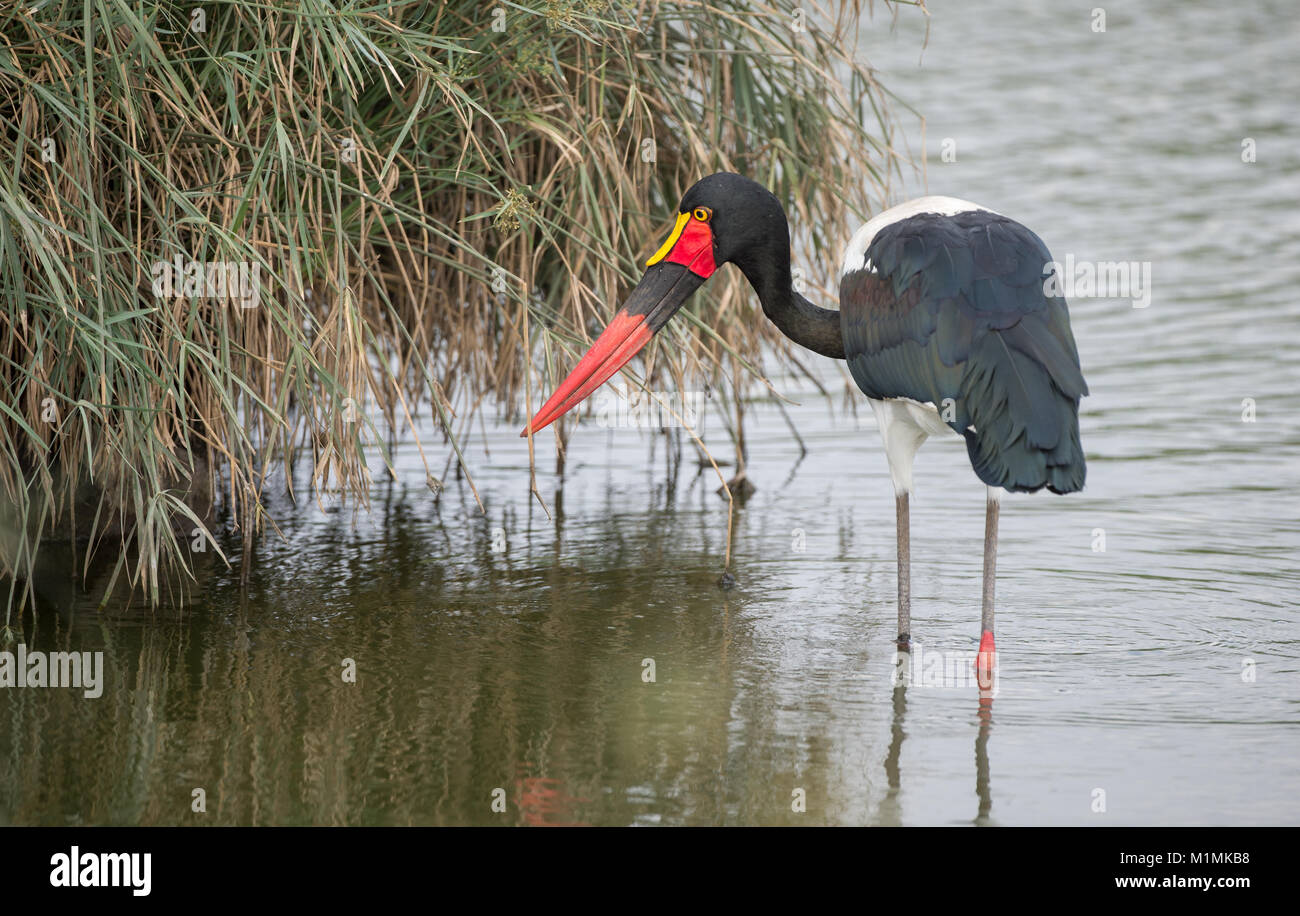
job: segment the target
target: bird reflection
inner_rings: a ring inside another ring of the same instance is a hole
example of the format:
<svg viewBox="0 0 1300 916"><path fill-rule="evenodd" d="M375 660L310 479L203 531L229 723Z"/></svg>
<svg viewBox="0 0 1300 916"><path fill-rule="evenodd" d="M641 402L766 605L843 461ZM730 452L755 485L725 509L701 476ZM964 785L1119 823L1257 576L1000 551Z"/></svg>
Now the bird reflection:
<svg viewBox="0 0 1300 916"><path fill-rule="evenodd" d="M978 826L990 825L991 821L989 817L992 805L990 781L990 768L988 754L988 743L991 730L993 698L982 691L978 709L979 725L975 745L976 793L979 800L978 813L973 823Z"/></svg>
<svg viewBox="0 0 1300 916"><path fill-rule="evenodd" d="M524 824L528 826L590 826L575 818L575 809L591 800L568 795L563 781L557 778L532 775L536 768L532 762L524 761L517 764L515 785L517 805Z"/></svg>
<svg viewBox="0 0 1300 916"><path fill-rule="evenodd" d="M884 764L888 787L880 808L880 822L889 825L901 825L901 809L899 801L901 786L900 760L903 741L905 736L904 721L906 709L906 682L900 679L894 688L892 698L891 742ZM905 664L908 657L905 653L899 656L901 665Z"/></svg>
<svg viewBox="0 0 1300 916"><path fill-rule="evenodd" d="M906 734L907 690L910 680L912 657L910 652L900 652L895 655L895 684L892 695L891 741L883 763L888 787L880 803L876 822L883 825L897 826L903 823L901 804L901 751ZM975 793L978 800L977 813L971 824L985 827L994 823L990 816L992 807L991 777L988 748L992 725L993 689L981 688L978 709L978 729L975 742Z"/></svg>

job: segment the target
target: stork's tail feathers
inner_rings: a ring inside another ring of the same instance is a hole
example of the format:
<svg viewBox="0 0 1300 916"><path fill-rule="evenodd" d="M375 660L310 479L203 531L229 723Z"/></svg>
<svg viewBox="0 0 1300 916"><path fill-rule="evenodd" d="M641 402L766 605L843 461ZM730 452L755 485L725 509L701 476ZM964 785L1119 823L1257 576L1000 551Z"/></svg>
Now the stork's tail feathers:
<svg viewBox="0 0 1300 916"><path fill-rule="evenodd" d="M982 338L980 358L970 359L965 391L971 427L960 430L966 439L968 453L975 472L985 484L1016 492L1033 492L1045 487L1056 493L1073 493L1084 488L1086 465L1079 434L1078 411L1080 397L1088 391L1077 366L1055 358L1041 361L1042 354L1029 355L1026 344L1013 333L995 331Z"/></svg>

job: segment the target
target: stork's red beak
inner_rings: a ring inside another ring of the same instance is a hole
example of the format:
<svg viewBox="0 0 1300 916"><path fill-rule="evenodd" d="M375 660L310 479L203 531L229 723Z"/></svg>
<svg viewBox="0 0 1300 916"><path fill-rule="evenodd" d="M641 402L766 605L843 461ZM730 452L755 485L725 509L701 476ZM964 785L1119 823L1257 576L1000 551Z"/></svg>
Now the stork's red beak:
<svg viewBox="0 0 1300 916"><path fill-rule="evenodd" d="M649 262L648 270L613 319L520 435L535 434L581 403L636 355L716 269L712 252L712 235L706 220L695 219L691 214L680 214L671 237Z"/></svg>

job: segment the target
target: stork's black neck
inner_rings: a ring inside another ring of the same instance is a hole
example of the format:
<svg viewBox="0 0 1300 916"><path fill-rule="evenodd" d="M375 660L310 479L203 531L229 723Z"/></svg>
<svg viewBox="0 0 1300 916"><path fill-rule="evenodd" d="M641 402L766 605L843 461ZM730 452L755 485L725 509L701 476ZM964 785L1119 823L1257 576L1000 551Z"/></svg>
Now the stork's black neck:
<svg viewBox="0 0 1300 916"><path fill-rule="evenodd" d="M791 274L789 222L780 201L762 185L736 174L718 173L700 180L682 197L679 213L691 213L696 207L713 213L710 225L715 245L715 263L733 263L741 269L759 297L765 314L785 336L801 346L827 357L841 359L845 358L839 311L819 308L793 290Z"/></svg>
<svg viewBox="0 0 1300 916"><path fill-rule="evenodd" d="M817 307L793 289L787 233L781 233L779 242L752 257L739 256L735 261L757 293L765 314L785 336L801 346L829 358L845 359L839 311Z"/></svg>

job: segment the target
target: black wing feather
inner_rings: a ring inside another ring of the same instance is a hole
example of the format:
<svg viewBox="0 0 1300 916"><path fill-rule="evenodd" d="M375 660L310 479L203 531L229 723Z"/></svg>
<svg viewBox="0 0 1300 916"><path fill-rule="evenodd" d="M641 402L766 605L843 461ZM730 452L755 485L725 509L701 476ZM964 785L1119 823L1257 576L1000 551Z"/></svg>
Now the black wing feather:
<svg viewBox="0 0 1300 916"><path fill-rule="evenodd" d="M841 317L846 356L855 381L870 398L908 398L942 407L951 398L951 428L965 437L972 466L984 483L1014 491L1035 491L1045 486L1057 493L1081 490L1087 472L1076 418L1080 397L1087 394L1064 298L1045 294L1046 266L1053 258L1039 237L1021 224L984 210L952 215L920 214L884 227L869 243L862 266L841 277Z"/></svg>

